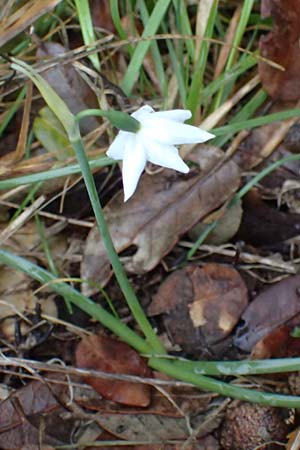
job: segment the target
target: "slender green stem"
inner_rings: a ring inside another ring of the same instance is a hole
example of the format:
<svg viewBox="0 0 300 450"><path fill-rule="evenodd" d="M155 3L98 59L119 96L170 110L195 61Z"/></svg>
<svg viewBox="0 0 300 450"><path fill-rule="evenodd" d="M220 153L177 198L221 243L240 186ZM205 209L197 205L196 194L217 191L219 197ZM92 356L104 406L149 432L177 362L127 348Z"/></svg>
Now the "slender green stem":
<svg viewBox="0 0 300 450"><path fill-rule="evenodd" d="M139 352L148 355L152 354L152 347L147 342L119 320L99 305L96 304L65 283L57 280L55 276L29 261L11 253L0 249L0 263L24 272L41 283L50 285L53 290L97 320L130 345ZM206 377L202 375L202 363L164 359L163 357L150 357L149 361L149 365L153 368L169 375L183 381L189 382L204 390L215 392L221 395L227 396L251 402L259 403L274 406L296 408L300 406L300 398L289 396L266 393L231 385L221 381ZM242 361L232 363L220 362L221 366L219 369L221 373L234 374L230 370L230 363L236 372L245 374L246 370L240 367L251 363ZM299 366L298 358L296 358L294 366L290 365L290 370L293 370ZM207 370L216 373L217 367L208 367ZM262 366L265 361L257 361L250 364L255 363ZM203 366L213 364L204 362ZM269 367L273 362L267 361ZM258 366L256 370L262 370ZM276 359L273 364L276 365Z"/></svg>
<svg viewBox="0 0 300 450"><path fill-rule="evenodd" d="M139 325L152 349L153 352L165 354L165 350L161 344L159 339L152 328L143 310L127 277L117 254L103 215L102 209L93 177L87 159L82 141L80 137L78 124L76 124L77 128L74 132L74 136L70 136L70 140L76 154L88 192L98 226L104 242L112 266L116 277L119 284L130 309L135 319Z"/></svg>
<svg viewBox="0 0 300 450"><path fill-rule="evenodd" d="M56 277L44 269L25 259L4 250L0 249L0 262L8 266L24 272L34 279L43 284L50 284L51 289L95 319L99 321L102 325L106 327L139 352L145 354L153 352L152 348L146 341L115 317L99 305L94 303L93 301L86 297L66 283L58 281Z"/></svg>
<svg viewBox="0 0 300 450"><path fill-rule="evenodd" d="M65 167L58 168L22 176L12 178L5 180L0 180L0 190L5 190L14 188L20 186L49 180L61 177L73 175L81 172L80 164L72 164ZM115 164L117 163L110 158L105 157L101 157L94 160L89 161L90 170Z"/></svg>
<svg viewBox="0 0 300 450"><path fill-rule="evenodd" d="M183 365L177 366L174 362L163 359L152 357L149 361L149 365L156 370L163 372L168 375L173 377L193 384L204 390L218 393L221 395L246 401L256 403L278 407L299 408L300 406L300 397L295 396L272 394L246 388L242 388L204 376L192 370L186 369Z"/></svg>
<svg viewBox="0 0 300 450"><path fill-rule="evenodd" d="M256 375L263 374L291 372L300 370L300 360L299 356L294 358L283 358L264 360L252 360L230 361L191 361L183 359L175 359L173 363L178 369L190 370L199 375L230 376Z"/></svg>

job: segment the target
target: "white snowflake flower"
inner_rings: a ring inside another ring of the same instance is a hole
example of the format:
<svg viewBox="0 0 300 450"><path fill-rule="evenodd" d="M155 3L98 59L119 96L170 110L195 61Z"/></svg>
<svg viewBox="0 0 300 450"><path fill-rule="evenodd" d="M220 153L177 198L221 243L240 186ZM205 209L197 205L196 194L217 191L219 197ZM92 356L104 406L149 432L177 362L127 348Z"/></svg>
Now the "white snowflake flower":
<svg viewBox="0 0 300 450"><path fill-rule="evenodd" d="M140 177L145 167L147 161L160 166L176 170L183 173L187 173L189 169L180 156L176 145L186 144L201 143L206 141L215 137L214 135L194 126L189 125L182 123L190 118L192 114L189 110L173 110L160 112L156 112L149 105L145 105L132 114L131 116L140 122L140 128L136 133L125 131L119 131L119 132L107 151L107 155L113 159L118 160L123 160L122 175L124 191L124 201L126 201L132 196L136 189Z"/></svg>

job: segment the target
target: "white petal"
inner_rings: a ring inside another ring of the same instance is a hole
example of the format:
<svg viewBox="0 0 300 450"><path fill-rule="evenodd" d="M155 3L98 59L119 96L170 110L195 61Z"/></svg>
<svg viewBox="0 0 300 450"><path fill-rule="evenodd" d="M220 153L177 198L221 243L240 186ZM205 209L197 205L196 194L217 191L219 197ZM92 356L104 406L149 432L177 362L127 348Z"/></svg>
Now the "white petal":
<svg viewBox="0 0 300 450"><path fill-rule="evenodd" d="M144 145L146 149L147 160L154 164L164 167L176 170L180 172L185 173L189 172L189 168L183 161L179 155L178 151L176 147L158 143L154 141L148 142L144 141Z"/></svg>
<svg viewBox="0 0 300 450"><path fill-rule="evenodd" d="M125 147L127 142L131 137L131 133L126 132L122 131L119 131L119 132L112 143L108 149L106 153L109 157L116 160L120 160L123 159L124 155Z"/></svg>
<svg viewBox="0 0 300 450"><path fill-rule="evenodd" d="M151 117L151 119L144 119L142 123L142 129L138 132L143 134L143 138L150 139L154 139L162 144L175 145L198 143L204 142L215 137L214 135L194 126L180 123L164 119L156 119Z"/></svg>
<svg viewBox="0 0 300 450"><path fill-rule="evenodd" d="M154 109L149 105L145 105L143 106L133 113L132 112L131 116L138 120L140 120L150 116L153 112L154 114Z"/></svg>
<svg viewBox="0 0 300 450"><path fill-rule="evenodd" d="M124 155L123 162L122 173L124 192L124 201L127 201L133 194L135 192L138 181L144 169L146 162L146 154L142 142L138 137L134 135L132 141L127 143Z"/></svg>
<svg viewBox="0 0 300 450"><path fill-rule="evenodd" d="M179 110L173 110L157 112L154 112L152 116L149 117L149 119L153 117L154 118L159 118L166 119L178 122L184 122L192 117L192 115L191 111L187 110L183 110L177 109Z"/></svg>

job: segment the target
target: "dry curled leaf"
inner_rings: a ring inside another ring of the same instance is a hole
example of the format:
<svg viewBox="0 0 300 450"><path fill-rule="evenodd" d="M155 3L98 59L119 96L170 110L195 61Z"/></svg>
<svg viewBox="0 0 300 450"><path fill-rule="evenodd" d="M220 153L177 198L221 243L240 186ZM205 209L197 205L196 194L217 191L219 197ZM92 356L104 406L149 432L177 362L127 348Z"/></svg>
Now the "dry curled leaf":
<svg viewBox="0 0 300 450"><path fill-rule="evenodd" d="M214 346L228 336L238 321L247 304L247 289L242 279L236 270L219 264L205 264L202 268L192 265L186 267L173 273L163 282L148 309L150 315L163 314L164 324L174 343L178 344L187 352L200 355L206 347L214 352Z"/></svg>
<svg viewBox="0 0 300 450"><path fill-rule="evenodd" d="M299 76L300 66L300 49L299 45L300 29L300 4L299 0L264 0L262 3L262 15L265 17L272 16L274 21L273 31L265 36L261 37L260 44L260 49L262 56L283 66L285 70L283 71L274 67L263 61L259 61L259 73L263 86L270 95L275 98L288 101L298 100L300 96L300 80Z"/></svg>
<svg viewBox="0 0 300 450"><path fill-rule="evenodd" d="M242 316L243 323L237 330L234 338L234 342L236 346L247 352L251 351L255 344L277 328L300 314L300 275L289 277L270 287L256 297L249 305Z"/></svg>
<svg viewBox="0 0 300 450"><path fill-rule="evenodd" d="M185 177L171 170L165 170L154 175L143 174L136 194L127 202L123 203L123 192L118 193L107 205L104 209L105 217L116 249L119 253L131 247L135 249L132 256L126 257L125 264L127 271L135 273L142 273L152 270L177 242L180 236L192 227L195 223L225 202L237 190L240 180L240 174L236 165L231 160L217 167L222 157L223 153L213 147L209 147L206 151L199 150L199 159L203 153L205 164L204 168L200 171L195 169ZM104 285L112 275L106 249L103 241L96 226L90 232L87 239L81 270L81 277L86 280L92 280ZM86 295L90 295L97 290L83 283L82 290Z"/></svg>
<svg viewBox="0 0 300 450"><path fill-rule="evenodd" d="M147 366L144 360L132 349L126 344L104 336L91 335L83 339L76 348L76 363L78 367L102 371L110 373L136 375L143 377L151 376L151 371ZM132 383L125 381L106 380L90 376L84 378L97 392L105 398L116 402L129 405L147 407L150 402L150 387L144 384Z"/></svg>

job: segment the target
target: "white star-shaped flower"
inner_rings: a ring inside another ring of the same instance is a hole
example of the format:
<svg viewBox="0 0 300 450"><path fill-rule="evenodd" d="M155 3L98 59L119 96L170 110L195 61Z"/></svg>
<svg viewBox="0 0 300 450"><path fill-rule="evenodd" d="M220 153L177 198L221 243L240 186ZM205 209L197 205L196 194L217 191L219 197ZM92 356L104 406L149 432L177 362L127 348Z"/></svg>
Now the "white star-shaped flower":
<svg viewBox="0 0 300 450"><path fill-rule="evenodd" d="M136 189L140 177L145 167L147 161L160 166L176 170L183 173L187 173L189 169L180 156L176 145L186 144L201 143L213 138L214 135L198 128L193 126L182 123L190 118L192 114L189 110L173 110L160 112L156 112L149 105L145 105L132 114L131 116L140 122L140 128L136 133L125 131L119 131L119 132L107 151L107 155L113 159L118 160L123 160L122 174L124 191L124 201L126 201L132 196Z"/></svg>

